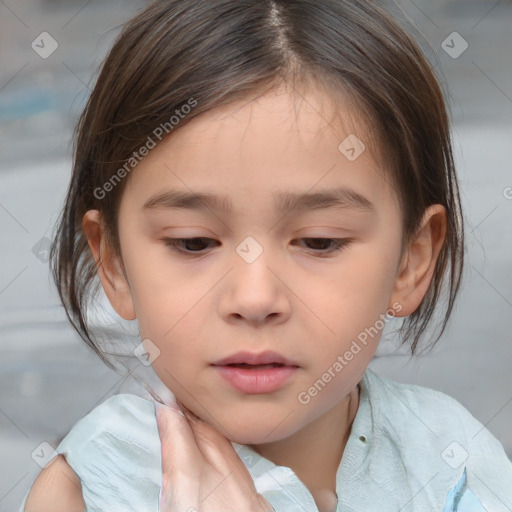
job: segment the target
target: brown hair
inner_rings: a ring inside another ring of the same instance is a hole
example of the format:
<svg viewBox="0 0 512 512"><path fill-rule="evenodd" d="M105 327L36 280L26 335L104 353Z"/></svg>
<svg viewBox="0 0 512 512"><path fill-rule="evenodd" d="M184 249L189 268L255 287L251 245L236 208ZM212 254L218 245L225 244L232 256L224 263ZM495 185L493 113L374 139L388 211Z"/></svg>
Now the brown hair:
<svg viewBox="0 0 512 512"><path fill-rule="evenodd" d="M97 191L119 171L148 140L158 126L169 126L169 119L193 99L196 106L180 120L174 131L204 112L270 89L287 80L306 82L318 80L348 95L372 128L381 148L386 148L386 167L396 187L404 219L403 231L405 242L413 235L426 208L432 204L442 204L448 211L447 237L438 259L430 286L417 311L405 318L399 332L402 342L411 341L411 353L415 353L421 334L430 323L446 277L448 286L444 319L433 345L444 331L461 283L464 251L462 212L452 153L448 118L443 95L433 70L417 44L386 11L367 0L158 0L151 3L126 24L104 62L97 82L77 125L75 134L73 173L51 250L51 266L59 294L69 319L80 335L110 367L86 322L86 309L97 268L81 226L82 218L88 209L98 209L102 214L113 249L121 259L117 225L118 205L129 175L99 197Z"/></svg>

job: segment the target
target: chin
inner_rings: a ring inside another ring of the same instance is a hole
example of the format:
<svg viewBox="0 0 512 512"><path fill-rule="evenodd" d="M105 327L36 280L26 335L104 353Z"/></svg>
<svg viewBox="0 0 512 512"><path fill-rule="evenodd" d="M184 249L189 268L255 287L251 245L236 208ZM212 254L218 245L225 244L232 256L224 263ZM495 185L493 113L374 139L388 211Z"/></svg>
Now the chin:
<svg viewBox="0 0 512 512"><path fill-rule="evenodd" d="M245 445L270 443L280 441L292 435L297 429L296 424L293 429L288 422L284 423L282 417L278 420L263 420L260 418L258 422L251 418L247 418L245 423L235 423L227 421L223 422L221 431L221 425L210 425L218 430L232 442Z"/></svg>
<svg viewBox="0 0 512 512"><path fill-rule="evenodd" d="M285 435L276 435L273 433L270 435L268 435L268 430L265 432L248 432L240 433L240 435L232 435L228 437L229 441L239 444L244 445L257 445L275 442L280 441L289 436Z"/></svg>

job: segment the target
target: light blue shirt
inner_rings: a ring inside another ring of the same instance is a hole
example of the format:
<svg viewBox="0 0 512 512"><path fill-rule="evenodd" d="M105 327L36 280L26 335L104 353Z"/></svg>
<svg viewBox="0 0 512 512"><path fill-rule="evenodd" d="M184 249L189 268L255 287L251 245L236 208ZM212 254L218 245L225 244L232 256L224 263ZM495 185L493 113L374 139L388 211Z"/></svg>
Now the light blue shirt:
<svg viewBox="0 0 512 512"><path fill-rule="evenodd" d="M400 383L381 377L368 368L360 384L360 404L336 476L336 490L338 497L337 512L512 512L512 465L499 442L460 403L440 392L419 386ZM57 448L80 478L87 512L158 512L161 483L161 451L153 403L136 395L120 394L109 398L76 423ZM290 468L276 465L247 446L231 443L253 478L256 488L278 512L319 512L311 494ZM25 498L19 512L24 512Z"/></svg>

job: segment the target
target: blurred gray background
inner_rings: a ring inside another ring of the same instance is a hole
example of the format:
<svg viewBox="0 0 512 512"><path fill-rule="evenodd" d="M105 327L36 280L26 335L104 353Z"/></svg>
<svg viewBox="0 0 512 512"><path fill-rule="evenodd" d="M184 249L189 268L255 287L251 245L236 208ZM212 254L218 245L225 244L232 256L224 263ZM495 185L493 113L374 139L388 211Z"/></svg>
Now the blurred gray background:
<svg viewBox="0 0 512 512"><path fill-rule="evenodd" d="M139 0L0 0L0 433L0 512L17 512L22 499L41 469L34 454L46 449L43 441L55 448L74 423L110 395L120 391L139 392L130 374L110 370L90 351L69 326L49 276L47 258L48 241L59 213L70 174L70 141L72 129L94 83L98 67L118 32L121 24L147 3ZM439 73L451 105L456 158L466 212L468 256L466 281L450 326L433 353L412 360L401 351L391 352L395 340L385 341L371 367L380 373L400 381L425 385L442 391L456 398L502 442L508 454L512 456L512 89L512 0L401 0L396 4L387 3L394 12L406 17L425 39L421 42ZM133 329L120 323L107 309L102 322L134 343Z"/></svg>

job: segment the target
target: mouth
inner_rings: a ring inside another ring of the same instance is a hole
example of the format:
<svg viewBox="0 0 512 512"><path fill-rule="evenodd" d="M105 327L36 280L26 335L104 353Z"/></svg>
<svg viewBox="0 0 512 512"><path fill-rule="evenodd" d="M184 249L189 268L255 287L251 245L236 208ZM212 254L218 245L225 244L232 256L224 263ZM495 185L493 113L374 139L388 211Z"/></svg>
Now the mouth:
<svg viewBox="0 0 512 512"><path fill-rule="evenodd" d="M295 361L291 360L276 352L272 351L265 351L257 354L245 351L243 351L224 358L213 363L210 363L214 366L235 367L245 369L261 369L274 368L286 366L293 367L299 367L299 364Z"/></svg>
<svg viewBox="0 0 512 512"><path fill-rule="evenodd" d="M231 364L224 365L226 366L236 368L252 370L259 370L277 368L285 366L287 366L279 363L261 364L236 363L231 363Z"/></svg>
<svg viewBox="0 0 512 512"><path fill-rule="evenodd" d="M247 352L239 353L224 359L216 362L212 366L225 383L229 385L230 388L246 395L265 394L273 393L286 386L297 372L300 367L292 361L274 352L267 351L260 354L252 354Z"/></svg>

